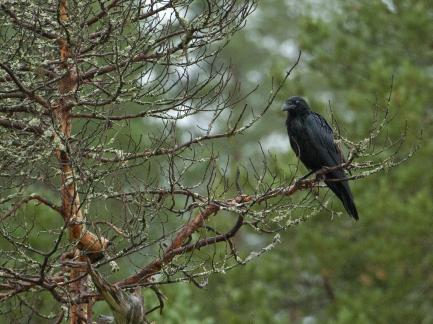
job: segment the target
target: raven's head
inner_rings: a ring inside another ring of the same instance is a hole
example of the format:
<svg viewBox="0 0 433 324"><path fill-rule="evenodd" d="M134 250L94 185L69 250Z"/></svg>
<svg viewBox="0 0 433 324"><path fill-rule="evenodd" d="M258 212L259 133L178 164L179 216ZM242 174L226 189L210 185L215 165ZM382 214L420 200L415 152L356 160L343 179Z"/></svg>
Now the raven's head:
<svg viewBox="0 0 433 324"><path fill-rule="evenodd" d="M309 105L308 104L305 99L299 96L293 96L286 100L283 106L282 110L287 112L292 115L300 115L305 113L309 113L310 109Z"/></svg>

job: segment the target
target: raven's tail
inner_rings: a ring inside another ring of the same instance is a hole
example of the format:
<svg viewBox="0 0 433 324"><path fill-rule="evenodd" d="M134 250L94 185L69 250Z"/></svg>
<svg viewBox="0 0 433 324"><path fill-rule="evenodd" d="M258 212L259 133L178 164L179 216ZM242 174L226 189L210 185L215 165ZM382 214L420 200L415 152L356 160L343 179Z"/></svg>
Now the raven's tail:
<svg viewBox="0 0 433 324"><path fill-rule="evenodd" d="M328 181L324 180L327 185L336 195L342 202L345 209L355 220L359 219L357 210L347 181ZM336 176L334 173L327 175L327 178L337 179L345 176L343 175L345 174Z"/></svg>

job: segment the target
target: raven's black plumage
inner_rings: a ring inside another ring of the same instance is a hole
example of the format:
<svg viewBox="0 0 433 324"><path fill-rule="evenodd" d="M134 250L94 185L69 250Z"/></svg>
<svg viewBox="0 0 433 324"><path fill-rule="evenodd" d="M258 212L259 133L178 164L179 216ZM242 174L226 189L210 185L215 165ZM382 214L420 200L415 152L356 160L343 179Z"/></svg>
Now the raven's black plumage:
<svg viewBox="0 0 433 324"><path fill-rule="evenodd" d="M295 153L307 168L313 171L316 171L326 166L331 167L344 163L344 156L334 141L332 129L323 117L312 111L305 100L301 97L296 96L288 99L283 106L283 110L288 112L286 124L291 146ZM341 169L330 172L325 175L325 183L337 196L342 202L347 212L357 220L358 215L350 189L347 180L337 181L330 181L345 178L345 172Z"/></svg>

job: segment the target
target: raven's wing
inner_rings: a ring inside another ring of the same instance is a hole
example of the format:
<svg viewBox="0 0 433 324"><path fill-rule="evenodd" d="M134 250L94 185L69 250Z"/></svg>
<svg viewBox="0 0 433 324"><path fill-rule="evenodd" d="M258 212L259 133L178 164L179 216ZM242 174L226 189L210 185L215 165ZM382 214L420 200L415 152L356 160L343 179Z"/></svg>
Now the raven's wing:
<svg viewBox="0 0 433 324"><path fill-rule="evenodd" d="M310 148L316 152L316 157L321 166L333 166L338 165L344 162L343 156L340 150L334 141L333 133L332 129L325 119L320 115L314 112L310 113L305 120L305 128L307 132L310 139L310 143L314 147Z"/></svg>
<svg viewBox="0 0 433 324"><path fill-rule="evenodd" d="M344 158L338 146L334 141L332 129L323 117L316 113L311 113L306 119L306 130L310 139L310 143L314 147L310 148L315 151L318 162L323 166L335 166L344 163ZM332 181L338 179L344 179L345 175L343 170L335 170L325 175L325 182L329 188L333 191L342 202L347 212L356 219L358 219L358 214L347 180L339 181Z"/></svg>

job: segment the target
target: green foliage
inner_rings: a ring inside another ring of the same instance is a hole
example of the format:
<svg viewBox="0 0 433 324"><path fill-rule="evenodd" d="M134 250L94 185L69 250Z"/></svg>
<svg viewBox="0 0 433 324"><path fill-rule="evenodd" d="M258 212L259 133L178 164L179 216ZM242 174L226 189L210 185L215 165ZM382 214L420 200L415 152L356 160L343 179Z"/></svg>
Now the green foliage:
<svg viewBox="0 0 433 324"><path fill-rule="evenodd" d="M433 111L432 53L428 40L433 29L432 8L428 1L398 1L391 7L380 1L367 2L349 1L326 2L326 9L318 10L322 3L315 6L293 2L267 1L262 3L251 22L226 51L232 59L236 73L246 89L258 82L265 85L272 76L278 78L291 62L279 46L287 40L303 49L303 59L280 97L298 94L305 95L317 110L327 115L328 100L330 100L342 131L348 138L357 139L368 134L376 102L383 106L389 95L392 77L394 78L390 107L393 120L387 129L389 136L399 136L407 124L406 143L402 149L408 149L419 137L422 129L421 148L412 160L401 167L352 184L361 219L355 224L345 215L331 220L325 213L302 225L291 228L283 235L283 241L277 249L252 263L211 279L209 285L203 291L189 286L192 296L184 305L199 304L201 311L197 318L210 315L216 322L235 323L293 323L305 321L337 323L432 323L433 278L431 274L431 257L433 218L433 174L431 170L431 158L433 154ZM243 139L243 148L274 133L285 135L281 113L271 113ZM248 235L238 242L239 247L247 246L252 243ZM252 104L264 94L262 89L250 98ZM290 153L278 153L280 159L293 161ZM251 152L238 153L237 160L243 161ZM185 294L186 287L179 287L178 294ZM336 201L331 208L341 208ZM274 110L279 111L278 102Z"/></svg>
<svg viewBox="0 0 433 324"><path fill-rule="evenodd" d="M291 227L282 234L282 243L269 253L249 264L210 278L209 284L202 290L189 283L159 287L168 298L162 317L154 312L151 318L162 323L362 323L433 323L433 291L432 256L433 238L433 175L432 171L433 141L433 93L431 36L433 32L433 10L430 1L395 1L393 7L385 4L393 1L291 1L270 0L262 2L244 30L237 34L225 52L226 57L232 59L234 79L242 82L244 92L258 84L263 86L248 99L253 107L264 97L272 78L279 79L294 60L299 47L303 52L302 61L278 99L297 94L306 96L317 111L329 116L327 108L329 99L344 136L353 140L368 135L376 102L383 106L389 95L392 77L394 79L390 107L393 120L387 129L390 136L397 137L407 125L406 143L402 148L404 153L419 138L422 129L421 148L411 161L396 169L351 184L360 215L360 221L355 223L345 215L332 219L324 213L301 225ZM288 146L279 102L275 102L274 112L270 112L245 135L219 144L226 145L234 166L256 156L257 141L267 144L273 134L284 143L276 147L271 145L268 153L277 154L280 170L289 176L292 170L288 163L296 163L293 153L285 150ZM34 246L42 249L47 240L43 235L44 227L60 227L41 206L25 213L37 213L42 236L32 239ZM248 250L257 242L253 232L245 232L234 241L240 249ZM137 143L141 140L143 124L131 124ZM96 314L109 312L103 303L98 303L94 310ZM145 290L145 302L157 303L153 293ZM127 264L121 264L120 278L128 271ZM232 222L231 218L222 217L214 222ZM331 209L341 209L339 202L335 201Z"/></svg>
<svg viewBox="0 0 433 324"><path fill-rule="evenodd" d="M153 319L159 322L159 321L170 324L180 324L184 323L197 324L211 324L216 323L212 318L212 314L203 312L199 301L193 301L192 296L193 298L192 291L188 283L184 283L176 286L171 286L164 290L166 298L166 306L161 316L155 312L157 314L153 314ZM147 295L150 299L153 296ZM187 303L188 307L185 307L185 303Z"/></svg>

